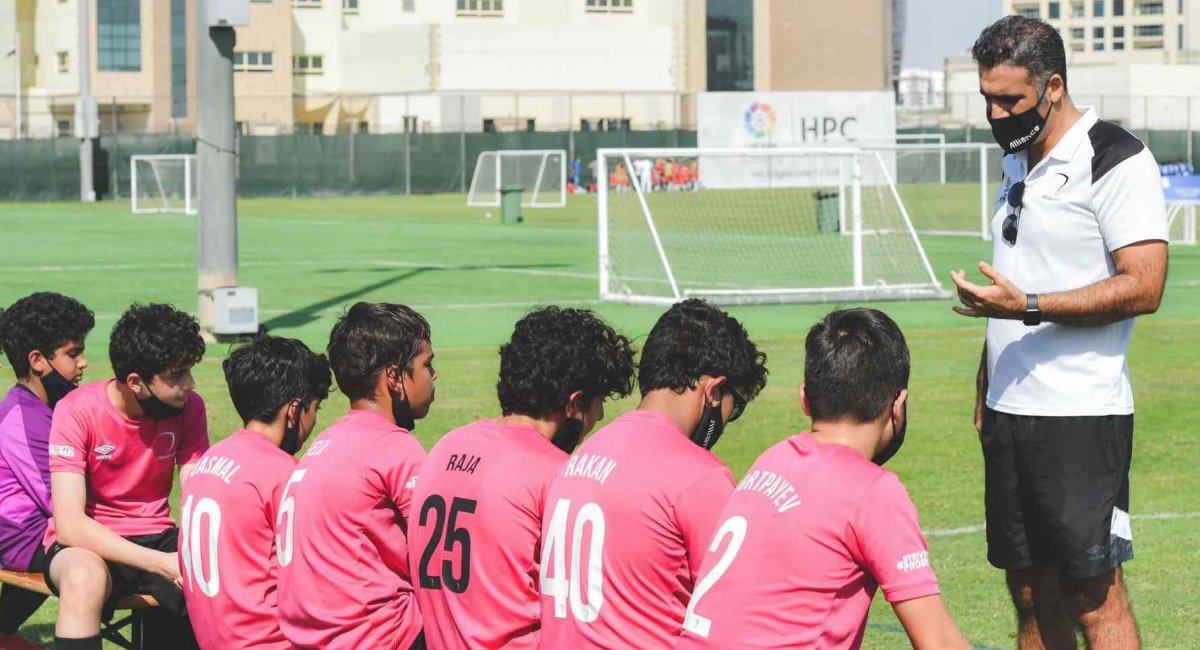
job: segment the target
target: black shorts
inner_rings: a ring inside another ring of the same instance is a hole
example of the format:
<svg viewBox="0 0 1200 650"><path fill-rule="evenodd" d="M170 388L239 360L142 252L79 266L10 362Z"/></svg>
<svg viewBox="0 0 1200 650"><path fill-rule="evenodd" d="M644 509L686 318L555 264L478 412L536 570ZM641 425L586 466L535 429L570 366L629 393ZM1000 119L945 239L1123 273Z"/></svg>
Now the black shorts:
<svg viewBox="0 0 1200 650"><path fill-rule="evenodd" d="M983 419L982 442L985 465L985 499L989 563L1000 569L1015 570L1054 563L1065 577L1084 578L1102 575L1134 557L1129 521L1129 470L1132 456L1133 415L1059 417L1010 415L987 409Z"/></svg>
<svg viewBox="0 0 1200 650"><path fill-rule="evenodd" d="M103 611L103 620L110 619L117 602L124 597L140 594L152 595L158 602L161 609L179 616L186 615L186 607L182 591L173 583L162 576L122 564L106 561L112 584L112 591ZM147 535L125 537L139 546L165 552L177 552L178 528L172 527L160 533ZM58 597L58 590L51 578L49 568L56 554L66 548L56 542L47 551L46 567L44 571L44 577L50 591Z"/></svg>

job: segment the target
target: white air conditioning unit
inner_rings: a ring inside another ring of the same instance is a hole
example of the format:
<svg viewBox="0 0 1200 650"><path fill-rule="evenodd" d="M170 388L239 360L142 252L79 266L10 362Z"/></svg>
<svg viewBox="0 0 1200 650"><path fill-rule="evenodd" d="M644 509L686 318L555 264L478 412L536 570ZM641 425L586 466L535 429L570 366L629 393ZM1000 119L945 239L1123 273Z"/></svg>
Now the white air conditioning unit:
<svg viewBox="0 0 1200 650"><path fill-rule="evenodd" d="M215 314L214 333L218 335L237 335L254 334L258 332L259 328L257 290L253 288L243 287L214 288L214 306Z"/></svg>

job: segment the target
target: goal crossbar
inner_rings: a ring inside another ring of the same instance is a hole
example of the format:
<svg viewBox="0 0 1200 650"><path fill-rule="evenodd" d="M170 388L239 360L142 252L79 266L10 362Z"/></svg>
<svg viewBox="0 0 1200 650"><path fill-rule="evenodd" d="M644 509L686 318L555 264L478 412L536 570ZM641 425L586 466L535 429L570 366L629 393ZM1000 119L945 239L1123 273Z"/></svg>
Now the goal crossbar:
<svg viewBox="0 0 1200 650"><path fill-rule="evenodd" d="M522 190L522 206L544 208L563 207L566 203L567 151L562 149L541 150L495 150L481 152L477 158L468 192L467 205L474 207L495 207L500 205L502 190L511 188ZM534 164L537 168L530 173L530 169Z"/></svg>

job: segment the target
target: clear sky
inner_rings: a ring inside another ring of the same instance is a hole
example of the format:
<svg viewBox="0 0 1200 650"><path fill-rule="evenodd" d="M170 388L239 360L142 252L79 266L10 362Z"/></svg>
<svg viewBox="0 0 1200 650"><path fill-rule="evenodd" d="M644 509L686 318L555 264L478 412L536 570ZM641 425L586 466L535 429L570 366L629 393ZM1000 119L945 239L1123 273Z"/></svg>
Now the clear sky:
<svg viewBox="0 0 1200 650"><path fill-rule="evenodd" d="M945 57L967 52L982 29L1001 16L1001 0L907 0L906 32L903 56L903 67L942 69Z"/></svg>

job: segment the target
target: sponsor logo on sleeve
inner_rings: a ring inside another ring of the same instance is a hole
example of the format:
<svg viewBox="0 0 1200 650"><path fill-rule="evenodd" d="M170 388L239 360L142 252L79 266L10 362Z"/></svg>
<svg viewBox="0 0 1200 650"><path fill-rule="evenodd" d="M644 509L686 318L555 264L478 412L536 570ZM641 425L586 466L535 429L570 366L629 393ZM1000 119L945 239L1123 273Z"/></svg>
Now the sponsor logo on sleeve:
<svg viewBox="0 0 1200 650"><path fill-rule="evenodd" d="M107 443L97 447L93 450L96 454L96 460L104 460L111 459L113 454L117 450L117 446Z"/></svg>
<svg viewBox="0 0 1200 650"><path fill-rule="evenodd" d="M919 570L930 567L928 550L922 552L907 554L897 563L897 569L904 572L910 572Z"/></svg>
<svg viewBox="0 0 1200 650"><path fill-rule="evenodd" d="M49 446L49 455L67 458L74 458L76 455L76 449L67 445L53 444Z"/></svg>

